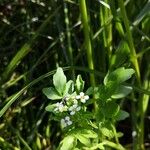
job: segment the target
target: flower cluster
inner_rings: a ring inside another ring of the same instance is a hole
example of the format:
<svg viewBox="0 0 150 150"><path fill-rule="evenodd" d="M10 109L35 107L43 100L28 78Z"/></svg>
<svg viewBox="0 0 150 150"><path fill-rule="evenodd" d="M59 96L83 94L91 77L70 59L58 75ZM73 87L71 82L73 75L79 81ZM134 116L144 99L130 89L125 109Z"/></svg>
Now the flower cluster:
<svg viewBox="0 0 150 150"><path fill-rule="evenodd" d="M67 109L68 107L61 102L60 103L58 102L54 105L56 105L56 108L53 110L56 111L57 113L60 112L67 111Z"/></svg>
<svg viewBox="0 0 150 150"><path fill-rule="evenodd" d="M63 119L61 119L61 124L63 128L68 126L69 125L73 124L72 123L72 121L71 121L69 116L67 116Z"/></svg>
<svg viewBox="0 0 150 150"><path fill-rule="evenodd" d="M63 98L61 102L57 102L55 105L54 111L57 113L68 112L66 113L72 116L74 115L82 109L82 105L80 104L85 103L86 103L86 102L89 98L89 96L82 92L79 93L81 94L74 96L68 96L64 98ZM66 118L61 119L61 125L63 128L68 126L72 124L71 118L68 116L64 117Z"/></svg>

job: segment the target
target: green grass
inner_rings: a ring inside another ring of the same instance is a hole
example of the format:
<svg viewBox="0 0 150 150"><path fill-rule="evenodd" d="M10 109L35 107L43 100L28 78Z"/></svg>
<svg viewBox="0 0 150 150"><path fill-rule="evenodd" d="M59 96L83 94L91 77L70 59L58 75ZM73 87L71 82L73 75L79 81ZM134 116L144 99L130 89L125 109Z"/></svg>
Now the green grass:
<svg viewBox="0 0 150 150"><path fill-rule="evenodd" d="M136 150L143 150L149 148L146 144L150 141L148 133L150 129L148 118L150 114L149 107L150 85L150 67L149 63L150 55L150 30L149 26L150 22L150 0L136 1L131 0L127 1L120 0L116 1L104 0L103 2L98 0L80 0L48 1L44 0L40 1L17 1L13 2L9 1L0 1L0 15L1 19L0 24L0 114L0 149L16 150L29 149L39 150L48 148L55 150L63 136L63 134L58 123L50 119L52 114L45 112L45 107L49 102L42 94L42 89L52 84L52 76L57 66L65 67L67 78L74 79L77 74L81 74L86 82L86 86L92 85L93 86L101 82L104 76L109 70L113 70L121 66L134 68L136 73L135 77L127 83L133 86L133 92L125 99L120 100L123 108L130 113L130 118L118 124L118 128L125 134L119 142L123 143L123 146L128 149L132 147ZM131 137L132 131L136 131L137 136ZM37 21L33 21L35 17L39 17ZM126 132L128 129L128 136Z"/></svg>

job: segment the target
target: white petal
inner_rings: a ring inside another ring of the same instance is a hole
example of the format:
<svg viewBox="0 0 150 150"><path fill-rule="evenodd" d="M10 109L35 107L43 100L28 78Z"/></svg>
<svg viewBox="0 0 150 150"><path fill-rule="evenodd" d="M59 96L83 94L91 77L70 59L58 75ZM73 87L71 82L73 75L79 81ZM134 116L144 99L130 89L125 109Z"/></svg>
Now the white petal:
<svg viewBox="0 0 150 150"><path fill-rule="evenodd" d="M70 115L74 115L75 113L75 111L71 111L70 114Z"/></svg>
<svg viewBox="0 0 150 150"><path fill-rule="evenodd" d="M57 108L58 106L59 108L60 103L58 102L55 104Z"/></svg>
<svg viewBox="0 0 150 150"><path fill-rule="evenodd" d="M61 123L64 123L66 121L63 119L61 119Z"/></svg>
<svg viewBox="0 0 150 150"><path fill-rule="evenodd" d="M62 104L60 104L59 107L64 107L64 105Z"/></svg>
<svg viewBox="0 0 150 150"><path fill-rule="evenodd" d="M69 118L71 117L67 116L66 115L65 120L69 121L71 119Z"/></svg>
<svg viewBox="0 0 150 150"><path fill-rule="evenodd" d="M85 99L81 99L81 102L84 103L87 101Z"/></svg>
<svg viewBox="0 0 150 150"><path fill-rule="evenodd" d="M58 108L55 108L54 111L58 111Z"/></svg>
<svg viewBox="0 0 150 150"><path fill-rule="evenodd" d="M81 107L79 107L81 106L77 107L76 111L80 111Z"/></svg>
<svg viewBox="0 0 150 150"><path fill-rule="evenodd" d="M132 133L132 137L135 137L137 135L136 131L133 131Z"/></svg>
<svg viewBox="0 0 150 150"><path fill-rule="evenodd" d="M83 99L88 100L89 98L89 96L87 95L83 97L85 98Z"/></svg>
<svg viewBox="0 0 150 150"><path fill-rule="evenodd" d="M67 125L64 119L61 119L61 123L62 127L66 127Z"/></svg>
<svg viewBox="0 0 150 150"><path fill-rule="evenodd" d="M75 104L74 103L73 108L77 108L77 105Z"/></svg>
<svg viewBox="0 0 150 150"><path fill-rule="evenodd" d="M68 123L66 124L71 125L72 123L72 121L68 121Z"/></svg>
<svg viewBox="0 0 150 150"><path fill-rule="evenodd" d="M59 110L61 112L63 112L64 108L63 110L63 107L60 107Z"/></svg>
<svg viewBox="0 0 150 150"><path fill-rule="evenodd" d="M78 95L77 94L76 99L80 99L81 97L82 96Z"/></svg>
<svg viewBox="0 0 150 150"><path fill-rule="evenodd" d="M84 93L82 92L80 92L80 96L83 97L84 95Z"/></svg>

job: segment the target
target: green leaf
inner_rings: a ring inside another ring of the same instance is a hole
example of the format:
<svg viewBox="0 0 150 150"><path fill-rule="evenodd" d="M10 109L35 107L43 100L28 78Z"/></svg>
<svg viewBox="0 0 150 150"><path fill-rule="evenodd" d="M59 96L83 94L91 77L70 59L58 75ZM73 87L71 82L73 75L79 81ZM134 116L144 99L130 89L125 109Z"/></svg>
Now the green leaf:
<svg viewBox="0 0 150 150"><path fill-rule="evenodd" d="M114 137L114 134L113 129L110 122L109 121L105 121L107 122L100 123L99 128L103 135L107 137L112 138Z"/></svg>
<svg viewBox="0 0 150 150"><path fill-rule="evenodd" d="M73 93L74 89L74 82L71 80L69 80L66 85L66 90L65 88L64 96L68 94L71 95Z"/></svg>
<svg viewBox="0 0 150 150"><path fill-rule="evenodd" d="M104 145L103 147L103 143L99 144L96 146L101 150L105 150Z"/></svg>
<svg viewBox="0 0 150 150"><path fill-rule="evenodd" d="M117 132L117 136L118 138L123 137L124 134L121 132Z"/></svg>
<svg viewBox="0 0 150 150"><path fill-rule="evenodd" d="M119 67L126 61L129 55L130 49L129 51L129 47L126 41L121 41L115 53L112 57L111 62L111 66L118 68Z"/></svg>
<svg viewBox="0 0 150 150"><path fill-rule="evenodd" d="M20 96L21 98L21 96L26 90L30 88L34 85L35 85L42 80L47 77L53 75L53 71L51 71L41 76L34 80L24 87L18 92L12 96L13 97L8 98L9 100L6 104L0 111L0 117L4 116L3 115L10 107ZM7 102L7 98L6 100Z"/></svg>
<svg viewBox="0 0 150 150"><path fill-rule="evenodd" d="M78 93L81 91L83 91L84 87L84 83L85 83L82 79L81 75L78 75L76 81L76 89Z"/></svg>
<svg viewBox="0 0 150 150"><path fill-rule="evenodd" d="M125 111L121 110L119 110L119 111L115 118L117 121L124 120L129 117L129 113Z"/></svg>
<svg viewBox="0 0 150 150"><path fill-rule="evenodd" d="M135 71L132 69L125 69L124 67L120 67L122 68L119 68L112 72L108 73L104 79L104 83L105 85L109 83L107 82L113 82L111 81L118 83L119 84L131 78L131 77Z"/></svg>
<svg viewBox="0 0 150 150"><path fill-rule="evenodd" d="M61 96L60 95L53 87L48 87L50 88L45 88L41 91L48 97L46 98L54 100L60 99L63 97Z"/></svg>
<svg viewBox="0 0 150 150"><path fill-rule="evenodd" d="M89 121L88 124L94 129L98 129L98 127L95 122ZM99 117L98 114L97 116Z"/></svg>
<svg viewBox="0 0 150 150"><path fill-rule="evenodd" d="M111 81L112 82L107 83L107 85L103 86L105 85L101 85L97 88L99 89L95 89L95 96L96 98L100 98L102 100L106 100L110 98L111 98L111 97L115 92L118 86L119 85L115 82Z"/></svg>
<svg viewBox="0 0 150 150"><path fill-rule="evenodd" d="M81 134L86 137L89 138L97 138L97 134L93 131L92 130L84 129L85 130L81 130Z"/></svg>
<svg viewBox="0 0 150 150"><path fill-rule="evenodd" d="M107 137L112 138L114 137L113 131L105 127L104 127L100 129L102 130L101 131L103 135Z"/></svg>
<svg viewBox="0 0 150 150"><path fill-rule="evenodd" d="M86 95L90 95L94 93L94 87L89 87L85 93Z"/></svg>
<svg viewBox="0 0 150 150"><path fill-rule="evenodd" d="M118 87L118 84L114 81L109 81L111 82L107 83L107 86L106 84L104 88L105 88L104 96L105 94L105 100L107 97L107 99L111 97L115 92Z"/></svg>
<svg viewBox="0 0 150 150"><path fill-rule="evenodd" d="M89 147L91 144L91 143L90 139L79 133L74 134L74 136L83 144Z"/></svg>
<svg viewBox="0 0 150 150"><path fill-rule="evenodd" d="M53 111L56 107L56 105L55 104L52 104L48 105L45 109L46 111L53 112Z"/></svg>
<svg viewBox="0 0 150 150"><path fill-rule="evenodd" d="M74 136L68 135L70 136L65 137L61 142L61 144L59 150L73 150L76 145L76 140Z"/></svg>
<svg viewBox="0 0 150 150"><path fill-rule="evenodd" d="M125 86L121 85L119 87L118 85L117 91L116 89L115 93L110 97L114 99L119 99L125 97L132 91L132 87L128 86Z"/></svg>
<svg viewBox="0 0 150 150"><path fill-rule="evenodd" d="M105 116L105 117L110 118L114 118L112 117L116 116L119 111L120 108L119 105L112 101L108 101L104 106L105 107L101 108L103 113Z"/></svg>
<svg viewBox="0 0 150 150"><path fill-rule="evenodd" d="M140 12L133 23L134 26L138 25L143 19L144 17L150 13L150 1L147 1L147 2L143 8L142 7L142 11L141 9Z"/></svg>
<svg viewBox="0 0 150 150"><path fill-rule="evenodd" d="M65 90L66 86L66 76L65 76L63 71L62 68L58 67L60 68L57 68L57 70L53 77L53 83L56 89L59 93L59 94L63 96L63 94Z"/></svg>

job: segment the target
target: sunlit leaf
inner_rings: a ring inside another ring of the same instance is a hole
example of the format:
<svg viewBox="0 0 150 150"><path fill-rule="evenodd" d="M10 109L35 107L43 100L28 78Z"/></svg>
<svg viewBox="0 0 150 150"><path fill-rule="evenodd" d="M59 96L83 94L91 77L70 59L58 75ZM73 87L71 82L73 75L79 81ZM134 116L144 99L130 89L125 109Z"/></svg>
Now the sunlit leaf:
<svg viewBox="0 0 150 150"><path fill-rule="evenodd" d="M104 79L104 83L105 85L109 82L113 81L119 84L131 78L131 77L134 73L135 71L132 69L125 69L124 67L120 67L122 68L119 68L112 72L108 73Z"/></svg>
<svg viewBox="0 0 150 150"><path fill-rule="evenodd" d="M62 140L61 145L59 149L60 150L73 150L73 149L76 145L76 140L74 136L68 135L70 136L67 136Z"/></svg>
<svg viewBox="0 0 150 150"><path fill-rule="evenodd" d="M91 142L89 138L84 136L85 135L79 134L81 133L77 133L73 135L83 144L87 146L90 146L91 144Z"/></svg>
<svg viewBox="0 0 150 150"><path fill-rule="evenodd" d="M119 111L120 108L119 105L112 101L108 101L104 106L105 107L101 108L103 113L104 113L105 117L110 118L114 118L112 117L116 116Z"/></svg>
<svg viewBox="0 0 150 150"><path fill-rule="evenodd" d="M48 105L45 109L46 111L53 112L54 108L56 108L56 105L55 104L52 104Z"/></svg>
<svg viewBox="0 0 150 150"><path fill-rule="evenodd" d="M86 137L89 138L96 138L97 136L97 135L94 131L86 129L82 130L81 129L81 134Z"/></svg>
<svg viewBox="0 0 150 150"><path fill-rule="evenodd" d="M120 43L116 51L115 50L115 54L112 56L111 63L112 66L117 68L118 67L119 67L126 61L129 56L129 50L130 52L129 47L127 43L128 42L123 41L121 42Z"/></svg>
<svg viewBox="0 0 150 150"><path fill-rule="evenodd" d="M84 87L84 81L82 79L81 75L78 75L76 81L76 88L77 92L79 92L83 91Z"/></svg>
<svg viewBox="0 0 150 150"><path fill-rule="evenodd" d="M43 92L47 97L49 99L55 100L60 99L62 98L60 94L52 87L48 87L50 88L45 88L42 90Z"/></svg>
<svg viewBox="0 0 150 150"><path fill-rule="evenodd" d="M66 85L67 79L66 81L66 76L65 76L63 71L62 68L58 67L60 68L57 68L57 70L53 77L53 83L56 89L59 93L61 95L63 95L64 90L65 92Z"/></svg>
<svg viewBox="0 0 150 150"><path fill-rule="evenodd" d="M122 85L118 86L117 90L115 92L111 97L115 99L118 99L126 97L132 90L132 87L129 86L125 86Z"/></svg>
<svg viewBox="0 0 150 150"><path fill-rule="evenodd" d="M113 138L114 136L113 129L111 123L109 121L105 121L107 122L100 123L99 127L101 132L102 132L103 135L109 138Z"/></svg>
<svg viewBox="0 0 150 150"><path fill-rule="evenodd" d="M119 120L124 120L129 117L129 113L125 111L121 110L120 110L115 118L117 119L115 120L121 121Z"/></svg>
<svg viewBox="0 0 150 150"><path fill-rule="evenodd" d="M69 94L71 95L73 93L74 89L74 82L71 80L69 80L66 84L66 88L64 94L64 95Z"/></svg>

